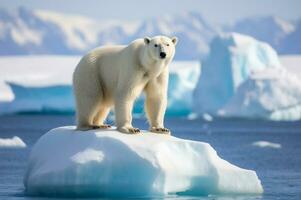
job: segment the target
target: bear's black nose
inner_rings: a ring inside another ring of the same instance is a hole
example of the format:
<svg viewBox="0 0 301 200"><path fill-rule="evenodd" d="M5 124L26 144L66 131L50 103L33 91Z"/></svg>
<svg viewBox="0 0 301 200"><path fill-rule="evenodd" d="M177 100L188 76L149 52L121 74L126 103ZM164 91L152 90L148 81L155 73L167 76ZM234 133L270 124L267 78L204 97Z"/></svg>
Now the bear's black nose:
<svg viewBox="0 0 301 200"><path fill-rule="evenodd" d="M166 53L164 52L160 52L160 56L163 60L166 56Z"/></svg>

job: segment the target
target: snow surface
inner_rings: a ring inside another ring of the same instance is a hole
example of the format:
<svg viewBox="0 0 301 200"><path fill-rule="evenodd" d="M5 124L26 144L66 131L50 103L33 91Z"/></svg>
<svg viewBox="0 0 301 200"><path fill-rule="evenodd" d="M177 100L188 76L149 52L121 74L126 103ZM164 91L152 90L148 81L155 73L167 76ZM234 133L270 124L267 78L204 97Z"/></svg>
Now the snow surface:
<svg viewBox="0 0 301 200"><path fill-rule="evenodd" d="M255 146L262 148L271 148L278 149L282 148L281 144L269 142L267 141L255 141L257 142L253 142L252 145Z"/></svg>
<svg viewBox="0 0 301 200"><path fill-rule="evenodd" d="M22 140L22 139L16 136L12 137L14 138L0 138L0 148L25 148L26 146L26 145Z"/></svg>
<svg viewBox="0 0 301 200"><path fill-rule="evenodd" d="M0 79L0 114L4 114L22 112L74 112L74 103L71 85L73 71L80 59L78 56L13 56L11 57L0 57L0 64L1 68ZM167 115L188 115L191 111L193 104L193 92L200 75L200 66L199 62L193 61L176 61L171 63L170 68L170 74L168 95L169 97ZM134 113L143 113L143 95L135 104Z"/></svg>
<svg viewBox="0 0 301 200"><path fill-rule="evenodd" d="M33 148L30 156L28 168L24 179L24 183L27 193L33 195L60 196L98 196L147 197L169 194L198 195L221 194L261 194L263 190L259 179L254 171L243 169L233 165L219 157L214 149L207 143L186 140L166 135L155 134L145 131L138 135L129 135L120 133L114 130L96 130L84 132L75 131L73 127L60 127L50 131L40 138Z"/></svg>

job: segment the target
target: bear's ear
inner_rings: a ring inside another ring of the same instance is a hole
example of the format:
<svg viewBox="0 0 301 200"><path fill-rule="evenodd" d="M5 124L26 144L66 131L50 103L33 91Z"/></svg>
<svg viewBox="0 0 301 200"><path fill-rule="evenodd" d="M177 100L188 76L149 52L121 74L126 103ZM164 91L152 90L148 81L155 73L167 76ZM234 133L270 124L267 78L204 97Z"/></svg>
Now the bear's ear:
<svg viewBox="0 0 301 200"><path fill-rule="evenodd" d="M176 45L178 41L178 38L176 37L172 37L171 39L174 45Z"/></svg>
<svg viewBox="0 0 301 200"><path fill-rule="evenodd" d="M144 40L145 44L149 44L151 40L149 37L145 37Z"/></svg>

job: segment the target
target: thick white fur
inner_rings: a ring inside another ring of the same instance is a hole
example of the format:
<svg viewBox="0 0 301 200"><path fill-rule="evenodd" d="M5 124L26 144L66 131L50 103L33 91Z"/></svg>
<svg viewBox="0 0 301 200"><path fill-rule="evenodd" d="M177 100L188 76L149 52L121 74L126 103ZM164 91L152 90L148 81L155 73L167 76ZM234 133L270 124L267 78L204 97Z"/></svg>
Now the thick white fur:
<svg viewBox="0 0 301 200"><path fill-rule="evenodd" d="M169 70L168 66L175 54L175 46L177 42L177 38L170 38L163 36L158 36L151 38L137 39L127 46L108 46L95 49L83 57L77 66L73 75L73 85L76 102L77 122L77 128L80 130L88 130L98 126L102 127L107 116L111 108L115 107L116 125L118 130L124 133L133 133L140 130L132 127L132 110L135 99L144 91L146 95L145 109L151 130L158 132L164 132L164 118L167 102L167 91ZM166 58L162 59L160 56L161 51L166 53Z"/></svg>

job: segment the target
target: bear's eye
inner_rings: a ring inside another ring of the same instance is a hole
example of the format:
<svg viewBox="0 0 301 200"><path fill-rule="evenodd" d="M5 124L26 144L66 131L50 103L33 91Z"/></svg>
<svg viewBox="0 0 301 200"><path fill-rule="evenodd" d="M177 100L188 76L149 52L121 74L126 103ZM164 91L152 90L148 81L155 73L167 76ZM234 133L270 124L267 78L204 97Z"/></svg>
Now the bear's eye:
<svg viewBox="0 0 301 200"><path fill-rule="evenodd" d="M156 44L153 46L158 47L158 45Z"/></svg>

